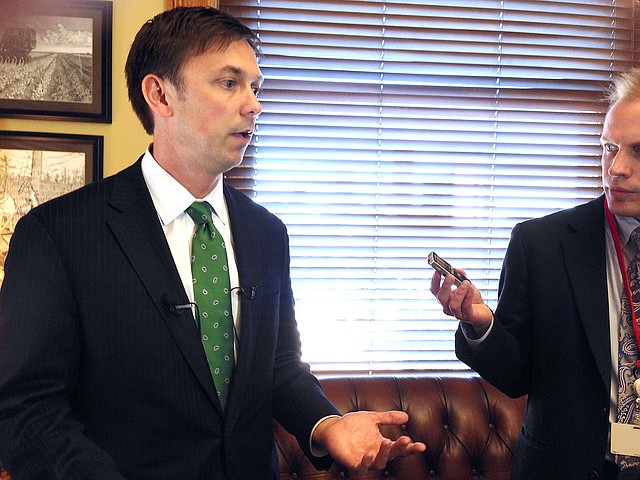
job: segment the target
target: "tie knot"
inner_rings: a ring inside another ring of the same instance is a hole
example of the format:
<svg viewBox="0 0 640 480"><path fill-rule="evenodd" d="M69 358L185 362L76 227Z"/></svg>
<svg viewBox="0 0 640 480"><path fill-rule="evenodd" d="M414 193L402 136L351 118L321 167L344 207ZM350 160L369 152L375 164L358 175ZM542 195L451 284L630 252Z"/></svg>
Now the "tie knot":
<svg viewBox="0 0 640 480"><path fill-rule="evenodd" d="M212 223L212 207L206 202L200 202L198 201L193 203L185 212L191 217L194 222L199 225L203 224Z"/></svg>

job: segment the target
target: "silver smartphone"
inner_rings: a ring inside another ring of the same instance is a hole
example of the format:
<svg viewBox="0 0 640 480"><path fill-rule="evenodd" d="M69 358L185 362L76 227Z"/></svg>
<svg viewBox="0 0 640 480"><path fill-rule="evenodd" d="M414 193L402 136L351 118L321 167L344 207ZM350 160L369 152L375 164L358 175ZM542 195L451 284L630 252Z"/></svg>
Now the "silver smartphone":
<svg viewBox="0 0 640 480"><path fill-rule="evenodd" d="M430 266L443 275L452 274L455 278L455 286L459 285L465 280L469 279L454 268L446 261L432 251L429 253L427 261Z"/></svg>

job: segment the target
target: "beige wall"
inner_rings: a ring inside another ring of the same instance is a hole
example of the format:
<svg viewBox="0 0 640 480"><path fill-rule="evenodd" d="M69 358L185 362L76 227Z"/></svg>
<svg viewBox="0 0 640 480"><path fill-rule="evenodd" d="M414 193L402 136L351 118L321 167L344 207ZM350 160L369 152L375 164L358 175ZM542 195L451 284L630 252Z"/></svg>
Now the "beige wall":
<svg viewBox="0 0 640 480"><path fill-rule="evenodd" d="M113 5L112 56L112 124L83 122L13 119L0 118L0 130L98 135L104 136L104 177L113 174L134 162L147 146L151 139L145 132L130 106L127 96L124 75L124 67L130 44L141 25L147 20L165 9L165 0L112 0Z"/></svg>

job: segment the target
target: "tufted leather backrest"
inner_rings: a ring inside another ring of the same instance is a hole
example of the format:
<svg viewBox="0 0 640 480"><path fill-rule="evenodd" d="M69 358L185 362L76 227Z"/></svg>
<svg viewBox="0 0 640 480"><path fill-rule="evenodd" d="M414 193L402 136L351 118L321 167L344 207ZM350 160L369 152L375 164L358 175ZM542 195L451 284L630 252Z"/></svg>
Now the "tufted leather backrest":
<svg viewBox="0 0 640 480"><path fill-rule="evenodd" d="M522 422L526 397L512 400L478 377L411 377L370 376L358 377L327 378L320 380L327 395L343 413L361 410L379 411L402 410L408 413L410 420L405 427L387 427L383 434L393 439L405 432L415 440L427 443L427 452L390 461L385 470L364 475L348 472L334 465L328 472L318 472L304 456L295 439L274 421L276 440L280 461L282 480L375 479L418 480L450 480L465 479L508 480L513 451ZM5 473L0 469L0 480L9 480Z"/></svg>
<svg viewBox="0 0 640 480"><path fill-rule="evenodd" d="M410 421L403 427L388 427L384 434L393 438L405 433L415 440L425 442L428 450L422 455L415 455L390 461L385 470L364 475L348 472L334 465L328 472L317 472L303 455L294 439L276 423L275 427L276 439L280 460L282 480L312 479L317 480L346 478L353 479L445 480L470 479L508 480L512 455L523 418L526 397L511 399L478 377L412 377L368 376L359 377L326 378L320 380L327 395L343 413L359 410L383 411L388 410L402 410L408 413Z"/></svg>

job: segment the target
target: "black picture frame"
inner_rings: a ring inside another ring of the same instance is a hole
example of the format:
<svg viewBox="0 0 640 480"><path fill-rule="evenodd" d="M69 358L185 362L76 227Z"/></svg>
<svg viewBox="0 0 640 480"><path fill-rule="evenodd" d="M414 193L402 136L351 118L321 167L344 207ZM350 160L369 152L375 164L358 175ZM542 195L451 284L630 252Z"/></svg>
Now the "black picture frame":
<svg viewBox="0 0 640 480"><path fill-rule="evenodd" d="M0 14L0 113L1 117L112 123L112 2L93 0L60 0L44 2L39 0L1 0Z"/></svg>
<svg viewBox="0 0 640 480"><path fill-rule="evenodd" d="M104 136L8 131L0 131L0 285L4 276L4 264L10 240L17 221L32 208L39 204L69 192L101 178L103 174Z"/></svg>

